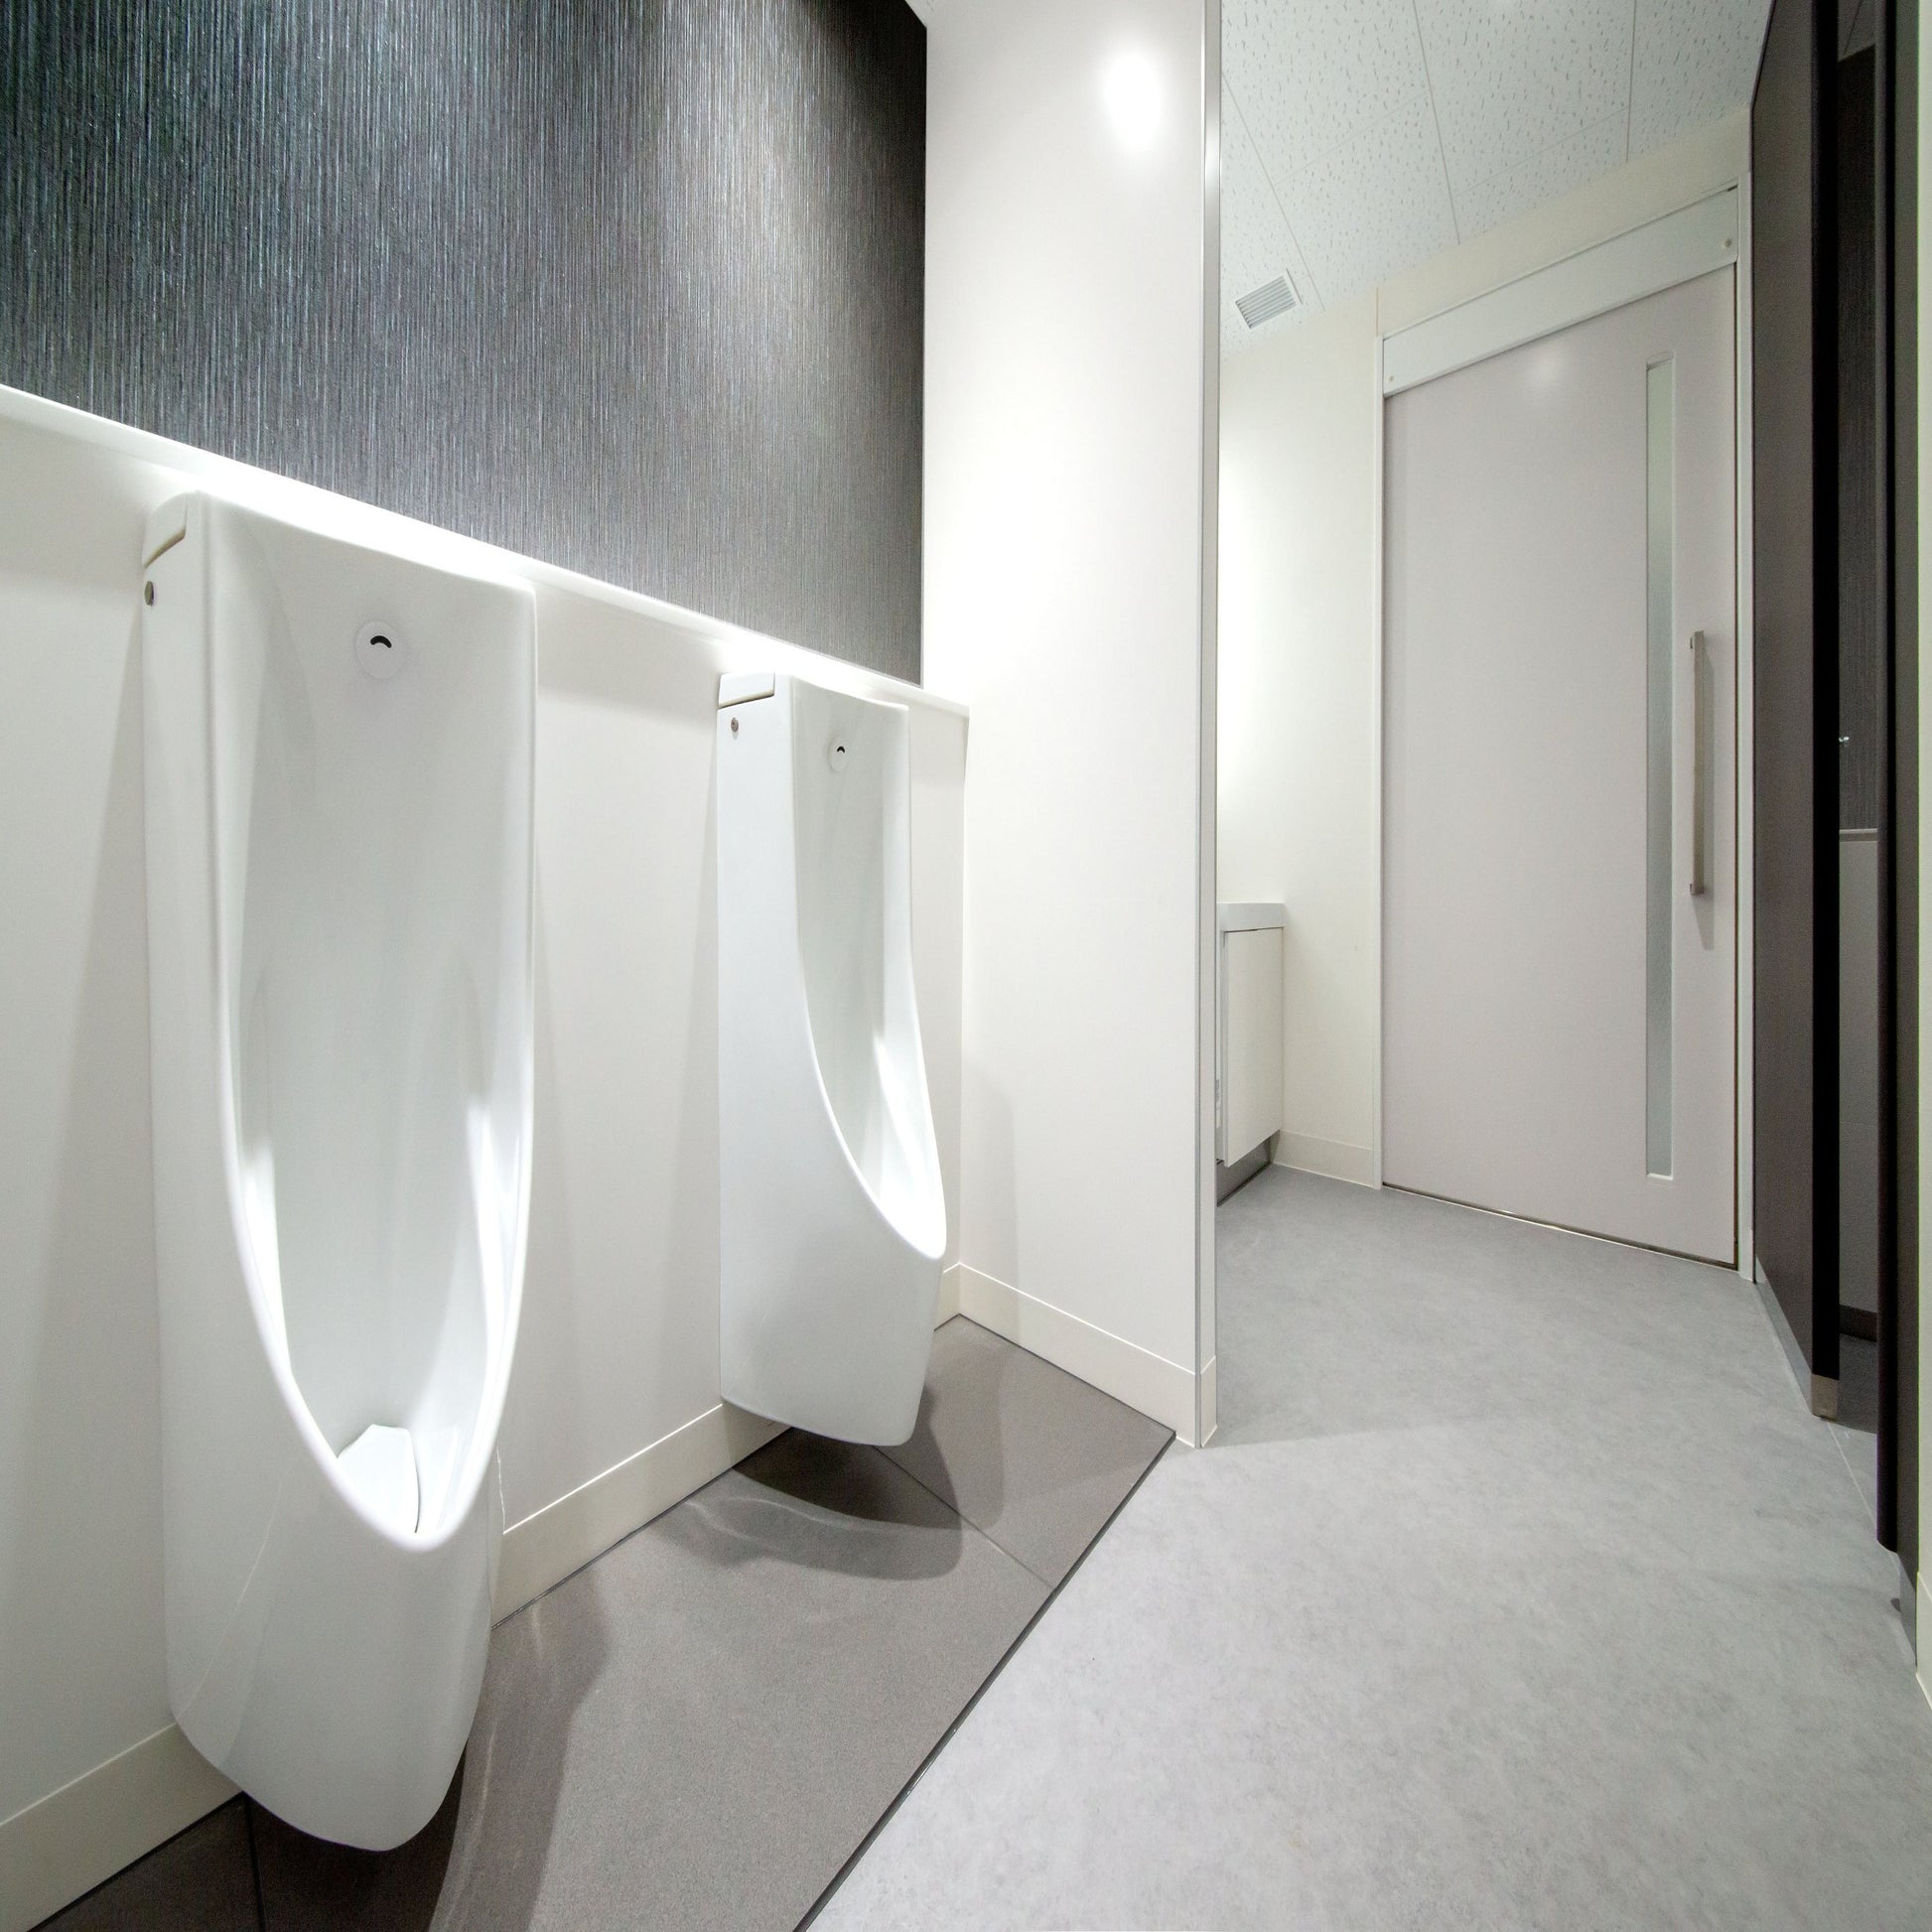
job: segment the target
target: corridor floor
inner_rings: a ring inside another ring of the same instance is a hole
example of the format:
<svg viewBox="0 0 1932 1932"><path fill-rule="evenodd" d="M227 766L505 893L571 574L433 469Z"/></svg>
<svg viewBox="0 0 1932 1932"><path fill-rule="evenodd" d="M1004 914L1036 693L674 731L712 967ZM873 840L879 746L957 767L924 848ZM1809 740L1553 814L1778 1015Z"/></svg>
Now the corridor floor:
<svg viewBox="0 0 1932 1932"><path fill-rule="evenodd" d="M1896 1564L1874 1544L1853 1454L1804 1411L1756 1295L1731 1273L1273 1169L1223 1206L1218 1225L1220 1433L1203 1452L1169 1450L821 1912L820 1926L1913 1927L1932 1925L1932 1725L1893 1606Z"/></svg>

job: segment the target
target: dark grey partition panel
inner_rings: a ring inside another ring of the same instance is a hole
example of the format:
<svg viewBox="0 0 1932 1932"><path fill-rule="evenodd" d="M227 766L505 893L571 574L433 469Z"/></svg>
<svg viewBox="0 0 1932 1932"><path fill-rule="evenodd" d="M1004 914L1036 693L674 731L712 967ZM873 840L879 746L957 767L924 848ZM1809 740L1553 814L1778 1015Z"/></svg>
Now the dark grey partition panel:
<svg viewBox="0 0 1932 1932"><path fill-rule="evenodd" d="M1878 54L1879 296L1884 334L1880 363L1881 506L1885 569L1881 584L1890 674L1886 684L1888 760L1880 820L1888 832L1881 908L1885 920L1880 1011L1889 1033L1881 1038L1885 1170L1879 1307L1880 1417L1877 1529L1879 1540L1897 1552L1905 1580L1919 1570L1918 1359L1919 1329L1918 920L1919 811L1917 224L1919 8L1916 0L1874 0Z"/></svg>
<svg viewBox="0 0 1932 1932"><path fill-rule="evenodd" d="M1754 1214L1756 1255L1814 1377L1838 1378L1838 941L1836 305L1833 238L1835 10L1812 0L1774 0L1752 111L1752 270L1754 579Z"/></svg>
<svg viewBox="0 0 1932 1932"><path fill-rule="evenodd" d="M1835 63L1838 263L1835 278L1840 349L1838 394L1839 827L1844 830L1879 827L1882 745L1878 433L1878 258L1875 124L1878 103L1875 50L1869 48Z"/></svg>
<svg viewBox="0 0 1932 1932"><path fill-rule="evenodd" d="M900 0L6 0L0 22L0 380L911 678L918 675L925 30Z"/></svg>
<svg viewBox="0 0 1932 1932"><path fill-rule="evenodd" d="M1883 41L1885 122L1879 126L1879 155L1889 160L1887 207L1891 238L1887 295L1892 320L1889 346L1889 524L1891 528L1891 945L1884 950L1891 973L1891 1254L1885 1258L1894 1292L1888 1307L1879 1302L1881 1412L1892 1426L1888 1467L1879 1449L1878 1535L1897 1552L1905 1578L1918 1576L1918 1324L1922 1318L1918 1289L1918 0L1888 0Z"/></svg>

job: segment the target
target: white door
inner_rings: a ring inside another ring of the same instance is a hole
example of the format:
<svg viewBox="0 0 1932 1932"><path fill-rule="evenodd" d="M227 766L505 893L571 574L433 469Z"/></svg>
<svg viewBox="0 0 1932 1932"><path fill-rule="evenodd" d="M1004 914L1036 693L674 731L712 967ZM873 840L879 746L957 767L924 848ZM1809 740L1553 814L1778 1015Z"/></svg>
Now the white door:
<svg viewBox="0 0 1932 1932"><path fill-rule="evenodd" d="M1386 405L1383 1173L1390 1183L1647 1245L1726 1261L1734 1247L1735 759L1735 529L1733 270L1726 268L1398 394Z"/></svg>

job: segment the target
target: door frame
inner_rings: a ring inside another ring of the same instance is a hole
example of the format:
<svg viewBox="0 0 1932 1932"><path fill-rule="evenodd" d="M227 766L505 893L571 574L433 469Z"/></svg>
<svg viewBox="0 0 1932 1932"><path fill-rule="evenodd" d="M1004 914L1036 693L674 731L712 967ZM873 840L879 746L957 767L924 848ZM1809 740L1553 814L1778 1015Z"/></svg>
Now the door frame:
<svg viewBox="0 0 1932 1932"><path fill-rule="evenodd" d="M1375 882L1371 945L1377 1016L1372 1052L1372 1185L1383 1186L1384 1113L1385 676L1386 403L1402 390L1724 267L1732 268L1735 393L1736 829L1736 928L1734 951L1734 1189L1735 1273L1754 1281L1752 1177L1752 932L1753 926L1752 707L1752 444L1750 335L1750 177L1746 164L1731 179L1528 274L1511 277L1400 330L1377 331L1373 360L1374 414L1371 617L1373 716L1370 812Z"/></svg>

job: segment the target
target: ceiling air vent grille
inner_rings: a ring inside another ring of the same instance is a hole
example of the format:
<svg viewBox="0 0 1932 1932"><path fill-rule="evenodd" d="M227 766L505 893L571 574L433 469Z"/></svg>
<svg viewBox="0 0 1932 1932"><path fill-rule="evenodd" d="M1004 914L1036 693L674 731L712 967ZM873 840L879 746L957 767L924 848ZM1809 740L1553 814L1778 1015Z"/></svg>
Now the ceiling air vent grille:
<svg viewBox="0 0 1932 1932"><path fill-rule="evenodd" d="M1237 299L1237 307L1246 326L1251 330L1297 307L1300 300L1287 275L1281 274Z"/></svg>

